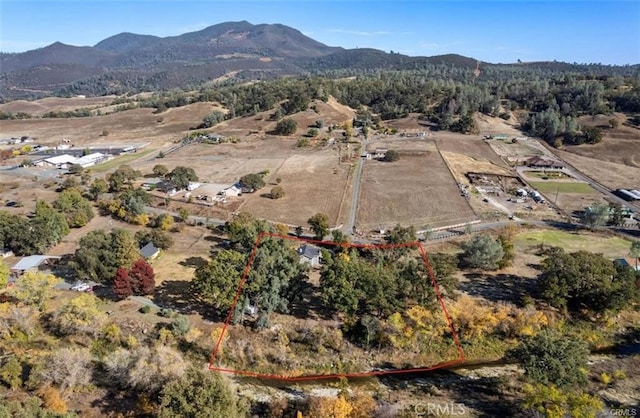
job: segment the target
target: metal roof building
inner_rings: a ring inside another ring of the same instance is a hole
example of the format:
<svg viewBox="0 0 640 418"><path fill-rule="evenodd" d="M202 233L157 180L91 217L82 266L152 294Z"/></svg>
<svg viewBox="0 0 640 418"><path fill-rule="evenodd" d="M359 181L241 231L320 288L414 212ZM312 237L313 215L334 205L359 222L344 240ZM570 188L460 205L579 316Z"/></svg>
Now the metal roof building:
<svg viewBox="0 0 640 418"><path fill-rule="evenodd" d="M61 257L57 256L35 255L31 255L23 258L11 268L12 273L13 272L21 273L25 271L37 269L42 263L49 259L60 259Z"/></svg>

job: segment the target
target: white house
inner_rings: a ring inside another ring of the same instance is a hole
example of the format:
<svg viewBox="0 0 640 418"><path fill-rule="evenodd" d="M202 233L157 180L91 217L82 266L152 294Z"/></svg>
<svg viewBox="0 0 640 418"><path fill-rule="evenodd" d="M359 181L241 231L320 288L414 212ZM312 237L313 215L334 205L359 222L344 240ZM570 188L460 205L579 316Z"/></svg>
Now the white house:
<svg viewBox="0 0 640 418"><path fill-rule="evenodd" d="M318 267L320 264L321 253L319 248L312 245L307 244L303 244L298 248L297 252L300 257L300 262L308 264L312 267Z"/></svg>
<svg viewBox="0 0 640 418"><path fill-rule="evenodd" d="M233 185L223 190L222 193L225 197L235 197L240 196L242 192L240 188L239 188L235 185Z"/></svg>
<svg viewBox="0 0 640 418"><path fill-rule="evenodd" d="M76 164L81 166L84 168L92 166L107 159L107 155L97 152L96 153L92 153L76 159L72 164Z"/></svg>
<svg viewBox="0 0 640 418"><path fill-rule="evenodd" d="M41 160L37 165L55 167L59 169L66 169L72 164L74 164L77 158L71 155L65 154L61 154L63 155L59 155Z"/></svg>

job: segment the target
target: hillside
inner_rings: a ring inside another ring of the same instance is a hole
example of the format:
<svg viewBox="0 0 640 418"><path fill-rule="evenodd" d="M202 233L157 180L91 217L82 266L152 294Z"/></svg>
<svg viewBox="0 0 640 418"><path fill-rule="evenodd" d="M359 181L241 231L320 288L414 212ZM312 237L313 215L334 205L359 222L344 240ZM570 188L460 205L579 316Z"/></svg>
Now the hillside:
<svg viewBox="0 0 640 418"><path fill-rule="evenodd" d="M414 57L372 49L345 49L325 45L288 26L277 24L263 24L255 25L245 21L220 23L198 31L163 38L155 36L130 33L121 33L107 38L92 46L73 46L57 42L46 47L22 53L0 54L0 99L36 98L48 95L70 96L82 94L92 96L167 89L195 85L232 74L236 80L264 79L329 70L402 70L442 64L455 67L470 68L476 65L477 60L452 54L433 57Z"/></svg>

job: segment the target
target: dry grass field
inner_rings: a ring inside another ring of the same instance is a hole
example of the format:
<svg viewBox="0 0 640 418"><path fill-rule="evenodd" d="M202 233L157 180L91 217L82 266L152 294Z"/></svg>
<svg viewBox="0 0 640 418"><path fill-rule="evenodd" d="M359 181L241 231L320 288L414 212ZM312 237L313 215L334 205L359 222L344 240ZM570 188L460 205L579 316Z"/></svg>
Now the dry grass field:
<svg viewBox="0 0 640 418"><path fill-rule="evenodd" d="M22 112L27 113L33 116L41 116L46 113L52 111L57 112L72 111L83 108L91 109L100 108L107 106L117 97L113 95L108 96L94 97L74 97L70 98L50 97L32 101L20 100L12 101L8 103L0 104L0 111L15 113Z"/></svg>
<svg viewBox="0 0 640 418"><path fill-rule="evenodd" d="M135 109L98 116L79 118L54 118L19 120L0 120L0 131L3 137L18 137L26 135L36 138L43 145L57 145L61 143L63 138L71 141L76 147L93 146L127 143L143 143L152 142L157 145L178 140L191 128L197 126L205 115L213 109L215 105L208 103L197 103L179 108L172 108L160 114L154 114L152 109ZM104 131L108 132L108 136L103 136Z"/></svg>
<svg viewBox="0 0 640 418"><path fill-rule="evenodd" d="M640 168L630 166L608 161L598 158L591 158L560 150L553 150L557 155L582 172L605 186L612 189L625 188L640 188Z"/></svg>
<svg viewBox="0 0 640 418"><path fill-rule="evenodd" d="M402 151L400 160L393 163L374 161L367 161L364 166L357 220L358 229L370 229L382 226L392 226L398 223L405 225L414 225L420 229L425 226L436 227L464 222L475 218L473 210L461 195L454 179L433 142L429 140L418 140L398 139L390 140L376 141L374 148L394 148ZM411 151L415 152L415 156L410 155Z"/></svg>
<svg viewBox="0 0 640 418"><path fill-rule="evenodd" d="M254 194L245 194L241 197L229 200L240 204L231 205L231 211L247 211L258 217L277 222L306 226L308 218L320 211L330 216L332 226L340 224L347 215L349 207L349 199L351 164L347 163L338 164L338 152L330 147L314 147L296 148L295 139L268 137L264 139L247 139L235 144L206 145L202 144L186 147L169 155L162 160L152 159L137 166L144 173L149 173L154 165L160 163L171 169L177 165L187 165L195 169L201 181L210 183L233 184L243 175L268 170L269 174L264 178L268 185ZM277 178L282 179L280 184L285 192L285 196L277 201L265 196L276 183Z"/></svg>

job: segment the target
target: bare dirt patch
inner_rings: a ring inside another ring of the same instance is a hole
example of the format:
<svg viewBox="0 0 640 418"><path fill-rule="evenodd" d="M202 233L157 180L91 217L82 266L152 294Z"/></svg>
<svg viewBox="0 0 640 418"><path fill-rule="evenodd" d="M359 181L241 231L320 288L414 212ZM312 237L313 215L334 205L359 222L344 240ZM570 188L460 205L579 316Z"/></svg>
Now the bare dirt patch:
<svg viewBox="0 0 640 418"><path fill-rule="evenodd" d="M379 141L402 151L403 155L399 161L392 163L376 161L366 161L363 172L361 195L358 208L357 227L361 229L370 229L382 226L392 226L398 223L405 225L414 225L420 228L427 226L433 227L461 223L475 218L473 210L461 195L458 186L433 142L426 140L419 141L398 140L394 141ZM408 152L413 151L414 157Z"/></svg>

